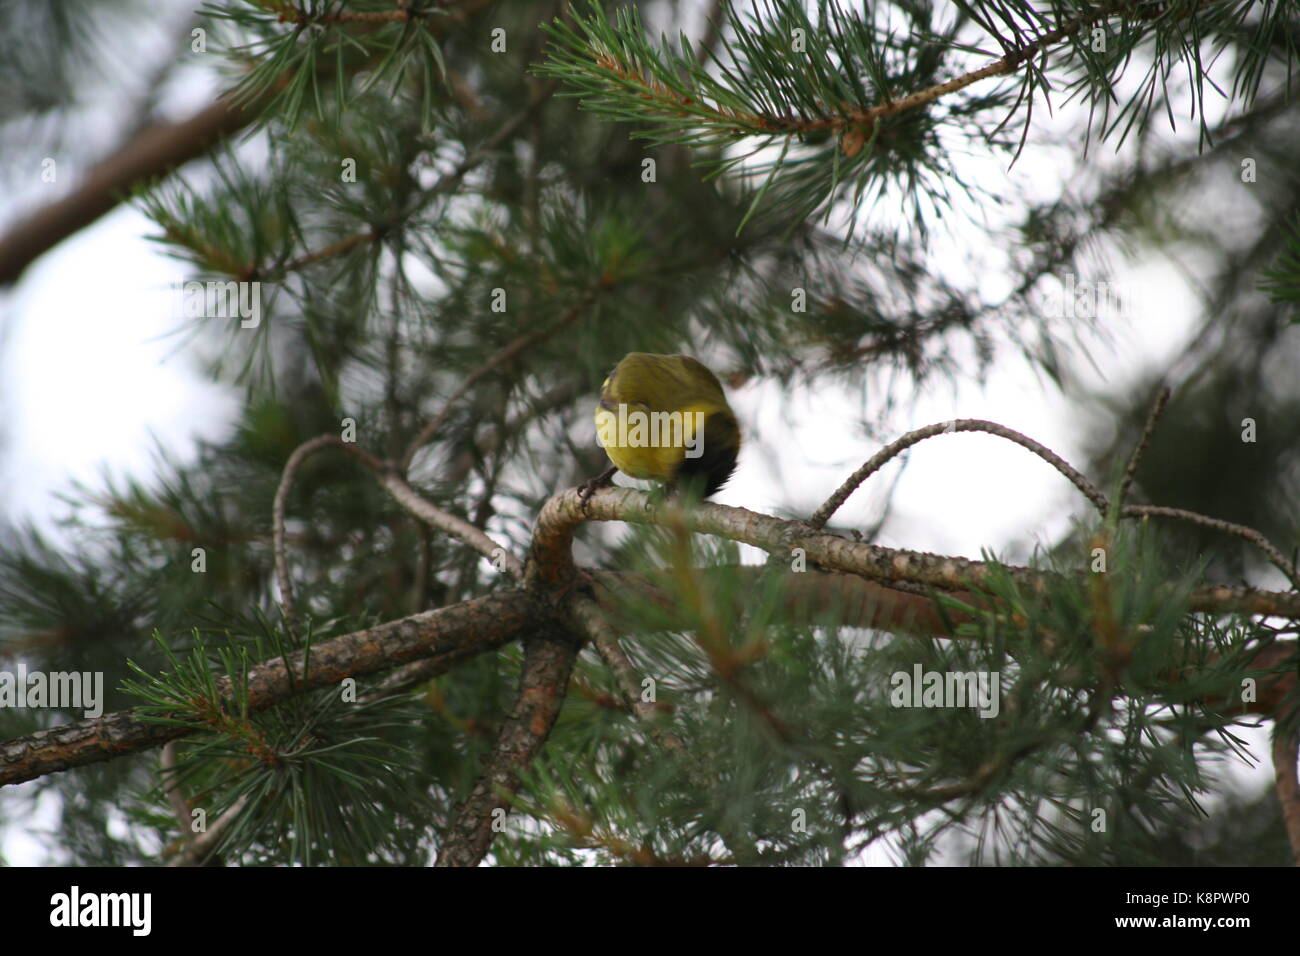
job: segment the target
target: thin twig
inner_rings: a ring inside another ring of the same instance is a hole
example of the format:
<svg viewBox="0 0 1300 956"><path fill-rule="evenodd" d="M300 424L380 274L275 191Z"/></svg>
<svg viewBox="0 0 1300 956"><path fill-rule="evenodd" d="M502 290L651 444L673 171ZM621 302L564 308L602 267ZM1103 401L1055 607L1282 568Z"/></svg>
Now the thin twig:
<svg viewBox="0 0 1300 956"><path fill-rule="evenodd" d="M209 857L227 829L247 804L250 796L246 793L238 798L207 830L198 834L167 863L168 867L193 866L199 865Z"/></svg>
<svg viewBox="0 0 1300 956"><path fill-rule="evenodd" d="M281 606L287 620L295 618L295 607L285 545L285 510L288 496L299 468L306 459L323 448L333 446L340 447L363 462L375 472L383 472L383 462L351 442L345 442L337 435L325 434L302 443L291 454L283 470L273 503L273 547L276 575L281 597Z"/></svg>
<svg viewBox="0 0 1300 956"><path fill-rule="evenodd" d="M1163 387L1159 392L1150 410L1145 426L1138 442L1133 451L1128 463L1117 495L1116 504L1122 506L1134 479L1141 458L1148 446L1155 428L1171 397L1171 388Z"/></svg>
<svg viewBox="0 0 1300 956"><path fill-rule="evenodd" d="M1213 518L1195 512L1170 507L1146 505L1130 505L1123 508L1121 517L1163 517L1181 520L1224 533L1242 538L1255 544L1287 577L1296 589L1300 591L1300 581L1295 566L1260 532L1248 526Z"/></svg>
<svg viewBox="0 0 1300 956"><path fill-rule="evenodd" d="M1103 516L1106 512L1107 500L1103 493L1076 469L1058 455L1039 443L1014 430L990 421L961 419L929 425L908 433L883 448L845 481L840 487L814 514L808 523L814 530L820 529L866 479L903 451L921 441L942 434L961 432L986 432L1016 443L1048 462L1076 486L1094 505Z"/></svg>
<svg viewBox="0 0 1300 956"><path fill-rule="evenodd" d="M651 726L659 714L655 704L642 699L640 684L631 661L619 643L617 634L608 622L604 612L590 598L578 597L572 602L572 610L603 660L615 677L627 705L640 720ZM681 740L673 737L678 749L682 746Z"/></svg>
<svg viewBox="0 0 1300 956"><path fill-rule="evenodd" d="M420 496L408 483L392 470L384 470L379 477L380 484L405 510L426 523L464 542L496 565L502 567L516 578L522 577L524 568L518 558L502 546L498 544L472 523L438 508Z"/></svg>
<svg viewBox="0 0 1300 956"><path fill-rule="evenodd" d="M361 232L347 236L318 249L309 251L298 258L277 268L257 274L264 280L272 280L282 278L289 273L300 270L319 261L343 255L359 245L377 240L387 233L385 228L372 228Z"/></svg>
<svg viewBox="0 0 1300 956"><path fill-rule="evenodd" d="M193 821L189 805L181 789L176 769L176 752L177 744L175 740L170 740L161 748L160 759L163 785L169 806L183 836L189 841L194 840Z"/></svg>

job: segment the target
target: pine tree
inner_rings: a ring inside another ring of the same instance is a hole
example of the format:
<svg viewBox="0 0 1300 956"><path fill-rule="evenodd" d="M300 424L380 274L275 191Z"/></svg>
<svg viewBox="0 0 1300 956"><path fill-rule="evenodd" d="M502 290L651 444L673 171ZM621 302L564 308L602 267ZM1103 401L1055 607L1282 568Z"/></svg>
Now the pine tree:
<svg viewBox="0 0 1300 956"><path fill-rule="evenodd" d="M482 0L220 0L200 8L147 88L116 152L61 203L39 208L0 235L0 280L12 284L38 254L130 194L186 271L187 347L244 396L237 430L188 461L160 454L157 478L87 490L75 554L19 527L0 538L0 669L103 672L109 714L87 719L72 708L0 708L0 774L10 826L47 790L59 795L51 859L96 863L843 864L878 846L902 863L1120 864L1300 861L1296 707L1296 422L1292 324L1300 288L1300 153L1290 89L1300 12L1290 0L993 0L715 4L486 3ZM696 354L730 386L768 381L788 390L873 387L873 423L937 380L979 378L1010 354L1076 394L1069 347L1106 315L1043 305L1064 276L1108 274L1103 241L1127 249L1206 249L1204 326L1170 374L1155 373L1137 396L1089 395L1100 435L1084 468L1001 424L962 418L895 435L854 434L863 464L815 511L784 518L619 486L581 500L574 486L604 466L589 420L602 378L627 351ZM1076 531L1024 564L888 549L832 520L849 496L910 447L964 431L1018 443L1078 489ZM29 118L69 108L98 24L139 25L130 7L22 2L0 22L0 47L16 66L4 115ZM973 152L1010 164L1052 148L1036 124L1066 103L1084 119L1062 142L1087 176L1048 202L1025 202L967 170ZM1003 296L955 278L934 257L954 221L1013 207L989 239L1011 281ZM1225 816L1222 766L1243 750L1235 727L1272 722L1277 796L1228 796L1250 810ZM176 69L220 70L228 94L182 123L156 120L156 102ZM1204 198L1254 204L1250 234L1224 235ZM1196 136L1170 136L1162 120L1190 112ZM742 543L768 552L766 565L742 561Z"/></svg>

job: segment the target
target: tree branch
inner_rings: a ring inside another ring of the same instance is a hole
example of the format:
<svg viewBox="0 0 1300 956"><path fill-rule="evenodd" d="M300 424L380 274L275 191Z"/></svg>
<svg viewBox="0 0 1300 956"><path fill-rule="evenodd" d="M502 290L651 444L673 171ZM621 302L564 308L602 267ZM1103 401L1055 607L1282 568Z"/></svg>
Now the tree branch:
<svg viewBox="0 0 1300 956"><path fill-rule="evenodd" d="M808 523L814 530L820 529L848 498L856 488L898 454L921 441L938 435L962 432L986 432L1006 439L1024 447L1049 463L1075 485L1094 505L1103 516L1106 511L1106 499L1102 492L1083 475L1062 458L1041 444L1014 430L990 421L957 419L933 424L907 433L884 447L853 473L813 515Z"/></svg>
<svg viewBox="0 0 1300 956"><path fill-rule="evenodd" d="M1148 446L1155 428L1171 397L1171 390L1167 387L1162 387L1152 405L1142 433L1129 459L1117 495L1118 502L1122 505L1133 482L1141 458Z"/></svg>
<svg viewBox="0 0 1300 956"><path fill-rule="evenodd" d="M1280 805L1285 829L1296 865L1300 867L1300 781L1297 777L1297 762L1300 757L1300 724L1294 720L1286 721L1278 719L1274 725L1272 754L1275 776L1275 789Z"/></svg>
<svg viewBox="0 0 1300 956"><path fill-rule="evenodd" d="M684 517L691 531L721 536L784 556L794 547L802 548L809 562L825 569L865 576L886 586L898 581L953 592L984 587L992 574L1006 574L1032 594L1045 594L1056 573L1012 565L992 565L964 558L888 548L815 531L807 534L804 522L790 522L742 509L706 502ZM529 571L540 580L562 585L575 570L567 552L574 528L585 520L612 520L659 525L666 523L650 496L632 489L609 487L599 490L584 502L576 488L552 497L543 508L535 528ZM1276 615L1300 619L1300 594L1226 585L1206 585L1191 592L1189 610L1223 614Z"/></svg>
<svg viewBox="0 0 1300 956"><path fill-rule="evenodd" d="M64 197L45 206L14 224L0 240L0 287L15 282L31 262L70 235L94 222L112 209L139 184L162 176L191 160L204 155L215 145L252 123L263 100L240 108L224 97L182 122L153 124L93 168L83 182Z"/></svg>
<svg viewBox="0 0 1300 956"><path fill-rule="evenodd" d="M337 435L325 434L302 443L291 454L285 465L273 502L273 550L276 575L285 617L291 621L296 616L291 581L288 566L285 542L285 514L287 499L298 470L306 459L325 447L339 447L368 466L374 472L382 471L382 462L352 442L345 442Z"/></svg>
<svg viewBox="0 0 1300 956"><path fill-rule="evenodd" d="M496 744L482 773L469 796L460 807L439 851L436 866L477 866L486 854L494 834L521 783L519 775L540 752L558 716L579 648L579 642L557 635L526 639L524 664L517 698L510 714L500 730Z"/></svg>
<svg viewBox="0 0 1300 956"><path fill-rule="evenodd" d="M502 567L517 579L523 577L523 565L516 556L494 541L473 524L438 508L423 498L393 470L385 469L379 476L380 485L407 511L425 523L462 541L497 566Z"/></svg>
<svg viewBox="0 0 1300 956"><path fill-rule="evenodd" d="M311 648L310 662L302 651L252 667L247 673L247 695L250 712L262 711L303 691L335 685L341 680L382 671L413 660L431 658L440 661L443 672L461 662L531 632L547 612L530 593L511 588L447 608L426 612L324 641ZM193 732L190 728L147 721L132 709L37 732L0 744L0 786L29 780L35 777L146 750ZM226 699L234 700L228 681L218 682Z"/></svg>
<svg viewBox="0 0 1300 956"><path fill-rule="evenodd" d="M175 123L161 123L146 127L90 171L85 180L68 195L47 205L12 226L0 239L0 287L14 283L36 258L114 208L139 185L161 177L189 161L208 154L212 147L226 140L256 120L262 108L276 95L282 83L273 83L268 91L240 106L233 96L223 96L186 120ZM426 28L436 35L453 25L458 25L489 4L491 0L461 0L446 14L429 20Z"/></svg>

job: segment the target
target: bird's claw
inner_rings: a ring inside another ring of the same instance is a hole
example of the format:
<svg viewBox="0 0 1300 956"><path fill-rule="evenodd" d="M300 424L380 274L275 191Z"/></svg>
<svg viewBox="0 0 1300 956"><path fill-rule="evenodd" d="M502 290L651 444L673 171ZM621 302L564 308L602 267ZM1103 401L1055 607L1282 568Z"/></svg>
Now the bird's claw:
<svg viewBox="0 0 1300 956"><path fill-rule="evenodd" d="M589 479L578 487L578 496L584 513L588 508L590 499L598 489L612 485L612 478L617 469L612 467L600 475Z"/></svg>

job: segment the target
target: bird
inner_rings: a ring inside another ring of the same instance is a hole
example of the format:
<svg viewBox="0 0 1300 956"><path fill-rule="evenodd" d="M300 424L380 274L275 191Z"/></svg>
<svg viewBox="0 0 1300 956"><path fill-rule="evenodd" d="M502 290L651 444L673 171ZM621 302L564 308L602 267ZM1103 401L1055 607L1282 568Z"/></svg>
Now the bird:
<svg viewBox="0 0 1300 956"><path fill-rule="evenodd" d="M741 441L739 425L716 375L692 356L631 352L619 362L604 381L594 416L598 438L613 466L579 488L584 505L597 488L609 484L618 470L631 477L662 481L670 492L688 488L706 499L728 482L736 467Z"/></svg>

